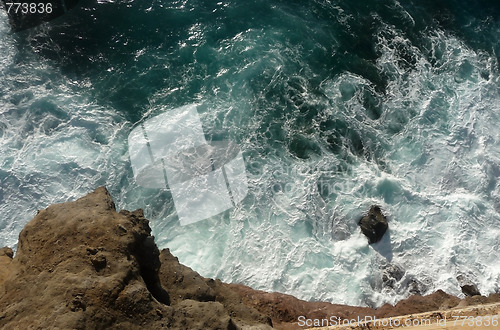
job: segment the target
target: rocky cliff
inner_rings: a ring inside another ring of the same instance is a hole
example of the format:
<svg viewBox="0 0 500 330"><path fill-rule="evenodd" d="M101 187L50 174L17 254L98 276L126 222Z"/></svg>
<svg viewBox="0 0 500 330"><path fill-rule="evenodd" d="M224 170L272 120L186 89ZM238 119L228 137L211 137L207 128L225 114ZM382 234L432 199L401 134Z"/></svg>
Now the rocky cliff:
<svg viewBox="0 0 500 330"><path fill-rule="evenodd" d="M122 211L118 213L110 196L104 187L76 201L52 206L39 212L33 220L29 222L20 234L17 253L13 259L10 249L3 249L0 255L0 327L7 329L43 328L82 329L118 328L123 329L145 328L205 329L270 328L271 320L254 309L243 304L237 294L227 289L218 281L204 279L192 270L183 266L166 250L160 253L154 242L148 222L140 210L134 212Z"/></svg>
<svg viewBox="0 0 500 330"><path fill-rule="evenodd" d="M377 309L354 307L315 302L305 302L288 295L257 291L242 285L222 283L218 280L204 278L191 269L181 264L167 249L159 251L151 235L151 230L141 210L117 212L112 199L106 189L102 187L77 201L53 205L41 211L28 223L20 234L18 248L14 257L10 248L0 249L0 329L56 329L101 329L105 328L126 329L144 328L155 329L267 329L273 327L287 329L298 329L297 317L316 318L336 316L340 318L352 318L358 315L391 316L454 307L460 303L465 304L498 301L500 296L476 297L463 301L439 291L428 297L414 296L393 306L387 305Z"/></svg>

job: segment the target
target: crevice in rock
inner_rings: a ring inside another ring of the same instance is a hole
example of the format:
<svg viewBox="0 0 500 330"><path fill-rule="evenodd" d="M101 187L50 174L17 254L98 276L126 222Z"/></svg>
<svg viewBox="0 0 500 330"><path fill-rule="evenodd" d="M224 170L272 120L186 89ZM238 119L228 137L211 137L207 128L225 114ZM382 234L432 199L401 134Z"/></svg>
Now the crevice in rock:
<svg viewBox="0 0 500 330"><path fill-rule="evenodd" d="M166 305L170 305L170 297L166 290L164 290L159 279L158 271L159 271L161 264L159 257L160 253L154 241L154 237L149 234L151 234L151 230L149 226L149 221L145 218L142 209L137 210L132 212L124 210L119 211L120 214L128 217L134 224L140 226L148 235L140 234L137 232L132 232L134 236L133 244L129 248L130 254L134 256L139 265L140 276L141 276L148 290L157 301ZM129 232L126 228L122 226L121 232L124 233Z"/></svg>
<svg viewBox="0 0 500 330"><path fill-rule="evenodd" d="M159 257L160 253L154 241L154 236L147 236L142 241L137 248L134 254L139 264L140 274L144 281L148 290L155 299L163 304L170 305L170 297L166 290L162 286L158 274L161 264Z"/></svg>

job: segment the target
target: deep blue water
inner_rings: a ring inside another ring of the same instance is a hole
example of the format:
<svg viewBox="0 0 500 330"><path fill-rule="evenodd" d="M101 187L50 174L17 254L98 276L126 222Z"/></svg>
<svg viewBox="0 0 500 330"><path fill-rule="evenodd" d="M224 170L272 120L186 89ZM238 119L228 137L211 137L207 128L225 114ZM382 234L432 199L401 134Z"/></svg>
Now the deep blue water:
<svg viewBox="0 0 500 330"><path fill-rule="evenodd" d="M461 295L457 275L463 275L476 283L483 294L500 291L500 185L500 136L497 125L500 114L500 3L496 1L425 0L251 1L81 1L79 6L60 18L25 32L11 33L3 10L0 17L0 244L15 247L20 230L37 212L52 203L72 200L106 184L120 209L144 208L160 247L169 247L182 262L205 275L264 289L285 292L304 299L373 306L400 300L416 290L425 295L439 289ZM203 105L199 114L207 140L232 140L240 146L245 158L249 192L241 205L212 218L187 226L180 226L169 190L140 188L135 181L128 153L127 136L141 121L192 102ZM389 217L390 231L380 243L369 246L357 227L357 220L373 204L380 204ZM404 269L405 274L389 287L381 279L390 267Z"/></svg>

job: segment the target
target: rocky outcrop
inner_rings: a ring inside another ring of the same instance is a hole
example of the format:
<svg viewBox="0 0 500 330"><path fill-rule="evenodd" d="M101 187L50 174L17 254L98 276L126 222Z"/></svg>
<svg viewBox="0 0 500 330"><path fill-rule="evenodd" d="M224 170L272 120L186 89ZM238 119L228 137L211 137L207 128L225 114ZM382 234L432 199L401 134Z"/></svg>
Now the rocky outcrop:
<svg viewBox="0 0 500 330"><path fill-rule="evenodd" d="M9 248L0 249L0 329L43 329L47 328L74 329L161 329L269 329L273 326L279 329L304 329L298 325L299 318L318 319L334 317L341 320L367 316L380 318L478 304L483 304L500 301L500 293L489 297L475 296L461 300L440 291L427 296L413 296L394 305L385 305L377 309L339 305L322 302L307 302L286 294L262 292L237 284L227 284L217 280L205 278L182 264L166 249L160 252L154 242L149 225L141 210L116 212L113 201L104 187L76 201L51 206L39 212L35 218L27 224L21 233L16 254ZM387 281L399 281L403 270L390 268L387 272Z"/></svg>
<svg viewBox="0 0 500 330"><path fill-rule="evenodd" d="M448 311L453 308L462 308L469 306L488 305L492 303L500 302L500 294L493 294L488 297L480 296L466 298L461 300L440 290L426 296L415 295L399 302L394 306L386 304L376 309L365 307L348 306L323 302L307 302L285 294L260 291L238 284L225 284L242 297L244 303L263 313L271 316L277 329L290 330L306 329L298 324L299 316L303 319L320 320L329 319L341 320L363 319L367 317L379 319L434 311L438 313Z"/></svg>
<svg viewBox="0 0 500 330"><path fill-rule="evenodd" d="M190 268L179 263L178 259L172 255L168 249L164 249L161 253L160 258L162 264L159 274L163 287L167 288L171 297L173 305L182 306L181 311L184 312L192 306L208 306L212 309L216 309L225 311L227 315L231 315L231 322L237 325L250 323L249 320L256 324L251 329L265 329L272 325L271 318L262 314L255 309L242 303L242 298L235 292L229 288L219 280L208 279L201 276ZM198 318L197 313L192 313L194 319ZM211 329L206 327L200 327L200 329Z"/></svg>
<svg viewBox="0 0 500 330"><path fill-rule="evenodd" d="M395 284L401 280L405 274L405 270L401 267L397 265L393 264L388 264L383 268L382 277L383 285L392 288L394 288Z"/></svg>
<svg viewBox="0 0 500 330"><path fill-rule="evenodd" d="M461 287L462 293L469 297L478 296L480 296L481 295L476 285L472 284L467 284L462 286Z"/></svg>
<svg viewBox="0 0 500 330"><path fill-rule="evenodd" d="M368 238L370 244L378 242L383 236L388 229L388 225L386 217L383 214L379 206L372 205L367 215L363 216L359 222L359 225L363 234Z"/></svg>
<svg viewBox="0 0 500 330"><path fill-rule="evenodd" d="M414 296L400 302L394 306L387 304L377 309L365 307L361 307L332 304L324 302L308 302L301 300L289 295L277 293L269 293L252 289L248 287L237 284L226 284L241 295L245 304L253 307L263 313L271 316L275 325L280 329L295 330L304 328L299 326L297 320L301 316L307 319L329 319L333 317L338 320L363 318L368 316L380 318L436 310L443 308L450 308L456 306L461 300L442 291L438 291L426 297L418 296Z"/></svg>
<svg viewBox="0 0 500 330"><path fill-rule="evenodd" d="M461 288L463 294L464 294L468 297L479 296L481 295L476 285L468 278L465 275L461 274L457 276L457 280Z"/></svg>
<svg viewBox="0 0 500 330"><path fill-rule="evenodd" d="M173 258L167 250L160 254L154 242L148 222L140 210L133 212L123 211L116 213L114 203L105 188L99 188L94 192L76 201L51 206L39 212L35 218L27 224L20 235L17 253L13 259L11 249L1 249L0 257L0 329L54 328L91 329L114 328L129 329L158 328L185 329L234 329L251 326L270 328L270 320L253 309L242 304L239 296L221 290L217 281L205 280L191 270L179 264L174 265ZM164 268L160 271L162 259ZM183 281L187 289L183 291Z"/></svg>

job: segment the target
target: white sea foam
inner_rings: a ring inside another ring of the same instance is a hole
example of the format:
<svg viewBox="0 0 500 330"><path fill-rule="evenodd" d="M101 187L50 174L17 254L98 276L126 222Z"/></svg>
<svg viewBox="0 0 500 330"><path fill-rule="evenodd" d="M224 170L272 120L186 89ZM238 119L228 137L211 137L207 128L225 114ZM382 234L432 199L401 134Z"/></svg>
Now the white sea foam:
<svg viewBox="0 0 500 330"><path fill-rule="evenodd" d="M380 305L387 302L394 303L410 294L409 286L414 280L421 293L430 293L439 288L456 295L461 295L456 276L463 273L477 284L482 293L496 291L500 270L493 261L500 258L497 237L500 227L498 212L499 134L495 127L499 110L498 74L493 58L472 50L456 38L442 33L429 34L431 55L424 54L392 27L387 26L380 32L378 69L391 77L381 106L383 110L381 119L369 119L363 101L363 92L378 93L367 79L348 72L323 83L324 92L333 105L325 110L325 116L334 116L343 108L341 116L364 135L374 137L373 141L365 141L365 148L373 154L382 155L382 160L368 154L367 159L358 158L348 172L338 173L333 169L343 161L330 153L304 160L296 159L281 148L261 152L253 142L247 144L251 189L246 205L223 218L208 221L204 227L181 231L176 228L168 234L157 231L161 245L169 246L181 259L205 275L216 276L228 281L242 282L259 289L283 291L305 299L326 300L358 305ZM362 212L373 203L381 204L390 217L390 234L379 243L369 247L357 228L356 222ZM406 272L393 288L383 286L380 279L384 266L390 263L400 266ZM398 53L404 47L415 63L404 62ZM330 190L325 201L318 189L318 181ZM314 133L307 138L320 141L319 133ZM250 124L245 134L257 129ZM195 237L196 245L185 243ZM254 141L262 137L248 139Z"/></svg>
<svg viewBox="0 0 500 330"><path fill-rule="evenodd" d="M1 245L16 247L18 234L28 220L36 214L37 209L42 209L53 203L62 202L80 197L100 185L113 186L127 162L124 127L128 124L118 115L102 106L93 103L84 95L78 94L78 88L72 89L73 83L63 76L54 68L35 55L16 55L16 39L8 32L5 25L0 32L1 45L0 51L5 54L0 65L0 70L3 74L0 84L0 211L3 215L0 224Z"/></svg>

